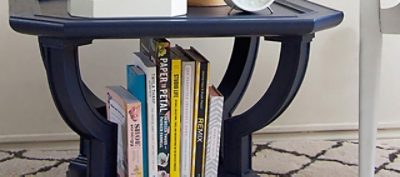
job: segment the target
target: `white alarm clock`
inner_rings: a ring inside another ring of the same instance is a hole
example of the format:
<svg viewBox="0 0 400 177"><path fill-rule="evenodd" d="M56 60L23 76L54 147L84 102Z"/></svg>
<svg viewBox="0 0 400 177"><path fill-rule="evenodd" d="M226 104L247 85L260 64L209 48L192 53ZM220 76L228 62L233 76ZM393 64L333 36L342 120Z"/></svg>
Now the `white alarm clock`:
<svg viewBox="0 0 400 177"><path fill-rule="evenodd" d="M253 12L263 10L269 8L270 6L274 1L275 0L225 0L225 1L228 5L234 9L238 10L242 10L244 11ZM272 12L271 8L270 11Z"/></svg>

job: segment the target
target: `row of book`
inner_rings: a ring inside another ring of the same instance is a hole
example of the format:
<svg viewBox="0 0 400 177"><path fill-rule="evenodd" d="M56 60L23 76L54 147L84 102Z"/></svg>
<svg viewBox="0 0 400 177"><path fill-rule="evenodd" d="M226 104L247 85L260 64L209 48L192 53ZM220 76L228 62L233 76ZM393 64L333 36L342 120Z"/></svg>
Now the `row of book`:
<svg viewBox="0 0 400 177"><path fill-rule="evenodd" d="M118 125L117 166L118 176L125 177L216 177L218 172L218 165L223 107L224 99L222 95L214 86L209 84L209 76L210 64L208 60L192 47L186 50L177 45L173 48L167 39L143 38L140 42L140 51L133 54L133 65L127 65L127 89L121 86L114 86L108 87L107 96L107 109L108 119Z"/></svg>

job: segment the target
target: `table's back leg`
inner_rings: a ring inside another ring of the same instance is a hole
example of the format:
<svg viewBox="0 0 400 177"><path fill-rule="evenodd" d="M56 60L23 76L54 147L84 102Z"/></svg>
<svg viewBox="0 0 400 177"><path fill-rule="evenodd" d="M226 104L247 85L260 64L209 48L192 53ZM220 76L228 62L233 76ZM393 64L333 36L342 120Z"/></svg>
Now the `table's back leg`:
<svg viewBox="0 0 400 177"><path fill-rule="evenodd" d="M218 88L220 92L224 95L225 99L223 116L225 120L231 117L236 108L243 96L247 88L251 78L253 71L257 55L259 44L260 37L255 36L253 37L236 37L232 52L230 61L228 67L224 76ZM223 174L224 168L224 141L224 133L221 136L221 159L220 163L221 164L220 174ZM224 132L224 125L222 128L222 132Z"/></svg>
<svg viewBox="0 0 400 177"><path fill-rule="evenodd" d="M251 169L251 133L261 129L273 121L284 111L294 98L303 80L307 66L309 55L310 43L313 36L311 33L310 35L300 36L276 37L267 39L282 42L280 59L276 73L272 82L268 89L262 97L252 108L240 115L229 118L224 121L223 167L224 172L220 176L227 177L249 177L256 176Z"/></svg>
<svg viewBox="0 0 400 177"><path fill-rule="evenodd" d="M250 81L251 75L252 75L258 50L259 42L260 37L239 37L235 38L235 42L233 48L230 61L226 72L218 88L219 91L224 95L225 99L224 111L225 117L231 116L243 96Z"/></svg>
<svg viewBox="0 0 400 177"><path fill-rule="evenodd" d="M106 119L98 110L104 113L104 105L86 86L81 79L79 68L78 46L90 43L90 40L75 40L51 38L39 38L40 47L47 74L50 89L57 108L64 120L69 126L73 130L81 136L81 147L80 156L71 163L69 170L69 176L88 176L105 177L116 176L116 143L117 129L116 125L109 122Z"/></svg>

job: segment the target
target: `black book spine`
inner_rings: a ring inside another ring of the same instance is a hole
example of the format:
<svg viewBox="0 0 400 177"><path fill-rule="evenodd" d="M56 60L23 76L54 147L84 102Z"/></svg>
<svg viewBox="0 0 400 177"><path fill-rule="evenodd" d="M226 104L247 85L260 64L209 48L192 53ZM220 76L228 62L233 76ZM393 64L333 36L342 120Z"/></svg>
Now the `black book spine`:
<svg viewBox="0 0 400 177"><path fill-rule="evenodd" d="M199 71L200 76L198 100L198 109L197 122L194 124L198 127L196 127L196 138L195 169L195 177L203 177L204 175L205 160L206 144L206 137L208 110L208 76L209 64L206 62L200 62L200 73Z"/></svg>
<svg viewBox="0 0 400 177"><path fill-rule="evenodd" d="M142 38L141 41L140 51L146 55L148 55L152 61L156 63L157 67L156 69L157 73L157 108L158 112L157 125L157 149L158 165L157 163L158 174L162 176L170 176L170 114L171 82L170 78L171 72L170 44L168 40L164 39Z"/></svg>
<svg viewBox="0 0 400 177"><path fill-rule="evenodd" d="M170 82L171 66L171 60L169 54L169 49L170 50L169 46L164 46L164 48L159 49L164 51L157 51L159 57L158 61L158 80L159 88L158 92L159 97L158 102L159 111L158 128L159 133L158 142L159 142L158 153L159 162L158 167L159 174L164 174L169 177L170 171L170 95L171 95L170 91L170 87L171 81Z"/></svg>

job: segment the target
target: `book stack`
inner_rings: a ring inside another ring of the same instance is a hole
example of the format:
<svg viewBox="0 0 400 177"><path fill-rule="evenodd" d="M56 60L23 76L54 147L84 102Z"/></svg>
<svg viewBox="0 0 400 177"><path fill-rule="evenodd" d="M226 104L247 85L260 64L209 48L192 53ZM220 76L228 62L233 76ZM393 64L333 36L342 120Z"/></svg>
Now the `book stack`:
<svg viewBox="0 0 400 177"><path fill-rule="evenodd" d="M120 86L108 87L107 100L108 119L118 125L118 158L117 167L119 176L141 177L218 177L218 166L223 107L224 99L222 95L213 85L209 84L210 62L194 48L185 49L177 45L173 47L167 39L144 38L140 40L140 52L134 53L133 64L127 66L127 90Z"/></svg>

